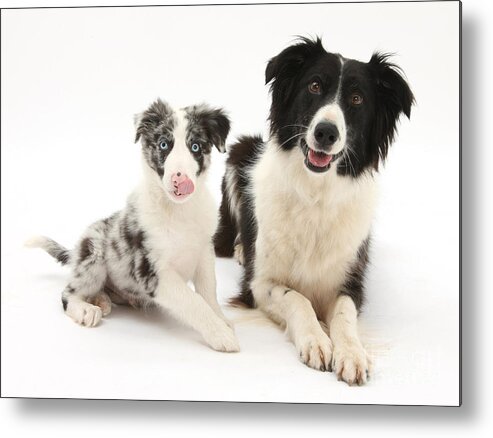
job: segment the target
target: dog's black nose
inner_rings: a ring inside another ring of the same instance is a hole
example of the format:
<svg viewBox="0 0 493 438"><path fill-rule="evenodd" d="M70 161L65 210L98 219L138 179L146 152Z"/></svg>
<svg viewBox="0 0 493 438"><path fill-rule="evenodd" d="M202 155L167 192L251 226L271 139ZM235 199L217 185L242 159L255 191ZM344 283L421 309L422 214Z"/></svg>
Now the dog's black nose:
<svg viewBox="0 0 493 438"><path fill-rule="evenodd" d="M337 141L339 137L339 133L337 127L333 123L327 122L321 122L316 125L314 132L315 139L318 143L320 147L327 148L333 145Z"/></svg>

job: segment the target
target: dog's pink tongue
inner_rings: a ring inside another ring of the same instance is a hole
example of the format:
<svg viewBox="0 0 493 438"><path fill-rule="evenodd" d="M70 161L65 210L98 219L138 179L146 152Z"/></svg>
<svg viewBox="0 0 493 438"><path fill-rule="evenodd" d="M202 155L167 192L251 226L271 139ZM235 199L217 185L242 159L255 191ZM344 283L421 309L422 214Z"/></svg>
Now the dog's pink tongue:
<svg viewBox="0 0 493 438"><path fill-rule="evenodd" d="M178 184L176 188L179 195L186 195L191 194L194 190L194 185L192 181L192 180L188 178Z"/></svg>
<svg viewBox="0 0 493 438"><path fill-rule="evenodd" d="M331 161L333 156L331 155L326 154L322 152L316 152L311 149L309 149L308 156L308 158L311 164L318 167L324 167L328 165Z"/></svg>

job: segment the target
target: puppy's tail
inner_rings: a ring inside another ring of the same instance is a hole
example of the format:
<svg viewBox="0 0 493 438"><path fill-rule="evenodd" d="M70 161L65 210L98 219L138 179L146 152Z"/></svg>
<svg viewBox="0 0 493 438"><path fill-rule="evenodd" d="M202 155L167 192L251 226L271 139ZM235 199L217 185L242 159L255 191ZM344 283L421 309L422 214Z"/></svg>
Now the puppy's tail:
<svg viewBox="0 0 493 438"><path fill-rule="evenodd" d="M63 265L69 264L70 260L71 254L69 250L48 237L40 236L36 236L29 239L25 242L25 246L31 248L41 248L45 250L50 255Z"/></svg>

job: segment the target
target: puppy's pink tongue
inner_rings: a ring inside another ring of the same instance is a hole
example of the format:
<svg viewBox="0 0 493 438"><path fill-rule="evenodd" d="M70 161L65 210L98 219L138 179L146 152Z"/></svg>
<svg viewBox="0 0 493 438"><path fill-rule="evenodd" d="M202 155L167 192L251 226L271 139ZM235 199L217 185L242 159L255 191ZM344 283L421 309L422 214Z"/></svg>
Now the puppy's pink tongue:
<svg viewBox="0 0 493 438"><path fill-rule="evenodd" d="M176 190L179 195L186 195L191 194L194 190L194 185L192 181L192 180L188 178L181 182L177 185Z"/></svg>
<svg viewBox="0 0 493 438"><path fill-rule="evenodd" d="M309 149L308 155L308 159L312 165L319 167L324 167L328 165L331 161L333 157L332 155L326 154L322 152L316 152L311 149Z"/></svg>

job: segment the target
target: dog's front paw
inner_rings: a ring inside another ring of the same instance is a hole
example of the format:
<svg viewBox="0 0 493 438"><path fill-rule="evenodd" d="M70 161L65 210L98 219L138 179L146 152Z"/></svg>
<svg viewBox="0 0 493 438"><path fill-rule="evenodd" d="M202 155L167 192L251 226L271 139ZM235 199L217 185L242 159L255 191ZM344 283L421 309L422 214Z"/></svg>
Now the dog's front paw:
<svg viewBox="0 0 493 438"><path fill-rule="evenodd" d="M299 355L302 362L312 368L323 371L330 371L332 367L330 367L332 356L332 343L329 337L320 329L320 332L315 334L310 334L304 337L298 346Z"/></svg>
<svg viewBox="0 0 493 438"><path fill-rule="evenodd" d="M97 325L101 320L103 315L102 309L99 307L83 301L69 302L66 310L66 314L70 317L77 323L84 326L89 327L93 327Z"/></svg>
<svg viewBox="0 0 493 438"><path fill-rule="evenodd" d="M210 335L204 338L210 347L217 351L226 352L238 352L240 349L238 341L234 332L225 322L222 321L221 328L216 330Z"/></svg>
<svg viewBox="0 0 493 438"><path fill-rule="evenodd" d="M332 361L332 367L337 376L338 380L343 380L349 385L362 385L366 383L369 378L369 357L360 342L351 342L344 344L335 346Z"/></svg>

